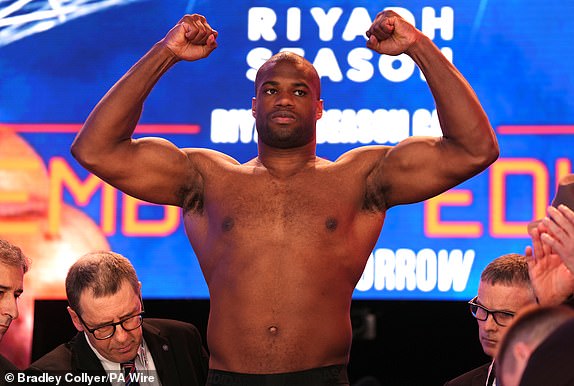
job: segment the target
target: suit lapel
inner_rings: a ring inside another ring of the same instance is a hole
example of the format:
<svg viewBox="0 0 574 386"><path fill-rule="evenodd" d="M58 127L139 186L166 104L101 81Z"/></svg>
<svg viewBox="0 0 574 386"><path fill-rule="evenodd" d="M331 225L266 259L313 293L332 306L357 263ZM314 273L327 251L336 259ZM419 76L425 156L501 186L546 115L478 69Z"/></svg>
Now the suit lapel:
<svg viewBox="0 0 574 386"><path fill-rule="evenodd" d="M485 386L487 380L490 363L487 363L480 368L481 371L473 378L472 382L472 386Z"/></svg>
<svg viewBox="0 0 574 386"><path fill-rule="evenodd" d="M100 361L88 344L83 332L79 332L74 338L71 346L72 354L72 372L77 373L89 373L97 375L105 376L106 373ZM111 386L111 382L106 382L105 385Z"/></svg>
<svg viewBox="0 0 574 386"><path fill-rule="evenodd" d="M180 385L179 381L177 369L175 365L175 358L170 343L166 338L162 337L160 331L156 327L146 324L144 319L143 330L143 336L153 359L159 377L163 385L171 385L175 386Z"/></svg>
<svg viewBox="0 0 574 386"><path fill-rule="evenodd" d="M485 386L486 382L486 377L482 375L474 377L474 378L472 382L472 386Z"/></svg>

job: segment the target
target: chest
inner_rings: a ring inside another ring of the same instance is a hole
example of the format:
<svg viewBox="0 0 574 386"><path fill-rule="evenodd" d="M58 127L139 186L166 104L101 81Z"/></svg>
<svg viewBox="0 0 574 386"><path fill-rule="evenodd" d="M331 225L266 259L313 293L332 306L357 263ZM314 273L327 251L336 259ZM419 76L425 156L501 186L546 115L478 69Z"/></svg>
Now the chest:
<svg viewBox="0 0 574 386"><path fill-rule="evenodd" d="M353 186L336 177L311 174L283 180L276 179L265 176L236 176L220 182L215 186L206 186L205 196L206 212L213 226L219 226L222 232L240 229L263 231L267 233L278 232L285 234L301 232L322 232L333 233L348 225L361 206L362 191L360 186Z"/></svg>

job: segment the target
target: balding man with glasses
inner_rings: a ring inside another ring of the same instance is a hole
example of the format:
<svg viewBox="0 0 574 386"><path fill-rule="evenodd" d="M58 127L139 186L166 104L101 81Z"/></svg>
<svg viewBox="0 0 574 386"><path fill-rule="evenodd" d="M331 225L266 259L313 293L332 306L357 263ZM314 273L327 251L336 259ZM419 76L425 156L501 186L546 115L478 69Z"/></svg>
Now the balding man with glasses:
<svg viewBox="0 0 574 386"><path fill-rule="evenodd" d="M156 385L173 386L177 385L194 386L204 385L207 378L208 354L204 348L198 330L191 324L165 319L145 319L141 294L141 284L131 263L127 258L112 252L94 252L83 256L69 269L66 279L66 291L69 305L68 310L78 334L69 342L59 346L32 364L27 371L29 375L47 373L58 376L72 384L86 384L94 377L101 376L105 381L92 383L99 385L129 385L133 386Z"/></svg>
<svg viewBox="0 0 574 386"><path fill-rule="evenodd" d="M445 383L445 386L495 386L494 358L497 352L499 344L517 312L527 306L536 304L536 297L530 281L527 261L525 256L518 254L506 254L491 261L482 272L477 295L469 303L471 313L476 319L478 324L479 340L485 354L492 358L489 362L458 377Z"/></svg>

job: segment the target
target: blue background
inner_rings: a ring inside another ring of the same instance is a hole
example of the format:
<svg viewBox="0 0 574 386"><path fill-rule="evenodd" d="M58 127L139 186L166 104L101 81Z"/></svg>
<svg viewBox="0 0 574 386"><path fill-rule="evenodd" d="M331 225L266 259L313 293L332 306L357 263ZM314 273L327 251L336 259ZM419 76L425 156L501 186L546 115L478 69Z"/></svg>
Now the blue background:
<svg viewBox="0 0 574 386"><path fill-rule="evenodd" d="M365 39L361 37L349 42L340 37L353 8L364 7L373 19L384 6L398 6L409 9L419 24L423 7L452 7L454 11L454 38L444 42L438 33L433 41L440 47L450 47L453 51L453 61L474 88L495 129L504 125L574 125L574 86L572 42L574 35L574 3L552 0L512 1L403 1L397 4L368 1L177 1L142 0L111 3L105 1L77 2L79 10L66 16L43 18L49 25L31 22L14 27L11 17L33 15L52 8L46 1L32 1L22 9L0 18L0 124L81 124L101 97L126 71L186 13L202 13L219 33L217 49L208 59L192 63L179 63L164 76L147 100L141 122L153 124L197 124L202 128L198 135L171 135L165 136L180 147L209 147L225 152L244 163L256 154L256 144L213 144L210 139L211 111L215 109L250 109L254 83L246 78L248 52L255 47L265 47L275 52L284 47L303 47L310 61L321 47L334 50L344 75L348 68L346 53L357 47L364 47ZM445 209L442 214L445 220L482 222L484 230L482 238L429 238L424 235L423 204L391 208L376 248L423 250L474 250L476 254L469 280L463 291L382 290L356 291L355 299L468 299L474 296L481 271L490 260L504 253L515 252L522 253L529 240L526 235L499 238L489 235L489 170L457 187L473 191L474 201L470 207ZM144 296L160 298L207 298L208 294L201 272L181 226L176 232L166 237L128 237L118 232L108 237L111 248L132 260L143 283ZM350 82L345 76L341 83L323 79L323 97L326 109L405 109L409 111L434 108L430 92L416 69L415 74L404 82L391 82L377 72L365 83ZM550 171L549 198L553 195L555 161L560 158L571 158L573 140L571 135L502 135L498 136L502 159L534 158L544 163ZM54 157L65 157L80 177L86 178L87 174L68 154L74 133L21 133L47 163ZM508 181L507 219L517 221L530 221L533 212L531 180L516 176ZM250 41L247 37L247 17L249 9L256 6L273 8L278 16L276 41ZM341 7L343 11L331 41L321 41L309 10L313 7L324 8ZM285 13L289 7L300 7L302 16L301 40L292 43L285 38ZM317 154L333 160L357 144L319 144ZM80 208L96 222L100 222L99 201L95 198L88 206L80 206L67 195L66 202ZM0 14L17 1L1 1ZM67 1L62 6L72 6L75 2Z"/></svg>

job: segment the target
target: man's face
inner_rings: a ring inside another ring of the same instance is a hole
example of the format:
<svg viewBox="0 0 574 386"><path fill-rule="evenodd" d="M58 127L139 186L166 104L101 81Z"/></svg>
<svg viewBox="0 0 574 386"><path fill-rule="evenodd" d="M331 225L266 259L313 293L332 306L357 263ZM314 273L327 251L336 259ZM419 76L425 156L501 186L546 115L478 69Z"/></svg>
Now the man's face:
<svg viewBox="0 0 574 386"><path fill-rule="evenodd" d="M81 318L89 329L94 329L111 323L118 322L132 316L138 315L142 311L140 298L127 281L124 281L119 291L115 294L103 297L94 297L91 290L84 291L80 296ZM127 332L121 325L117 325L113 336L104 340L97 340L91 332L85 331L92 346L105 358L111 361L119 363L134 359L142 341L142 326ZM72 320L78 331L86 330L74 310L69 309Z"/></svg>
<svg viewBox="0 0 574 386"><path fill-rule="evenodd" d="M314 141L316 132L316 121L322 116L322 102L319 98L318 84L314 80L312 69L308 63L277 62L266 67L259 76L257 87L257 95L252 102L252 112L256 120L256 124L260 141L269 146L282 149L299 147Z"/></svg>
<svg viewBox="0 0 574 386"><path fill-rule="evenodd" d="M493 284L481 281L479 285L477 298L476 302L492 311L503 311L515 313L525 306L535 303L535 299L532 289L528 287L519 285ZM488 315L487 319L484 321L477 320L478 324L479 337L484 353L491 357L495 356L499 345L508 327L498 325L494 320L492 315Z"/></svg>
<svg viewBox="0 0 574 386"><path fill-rule="evenodd" d="M17 302L18 298L23 292L23 277L24 275L22 267L19 267L0 263L0 342L8 329L12 321L18 317L18 306Z"/></svg>

